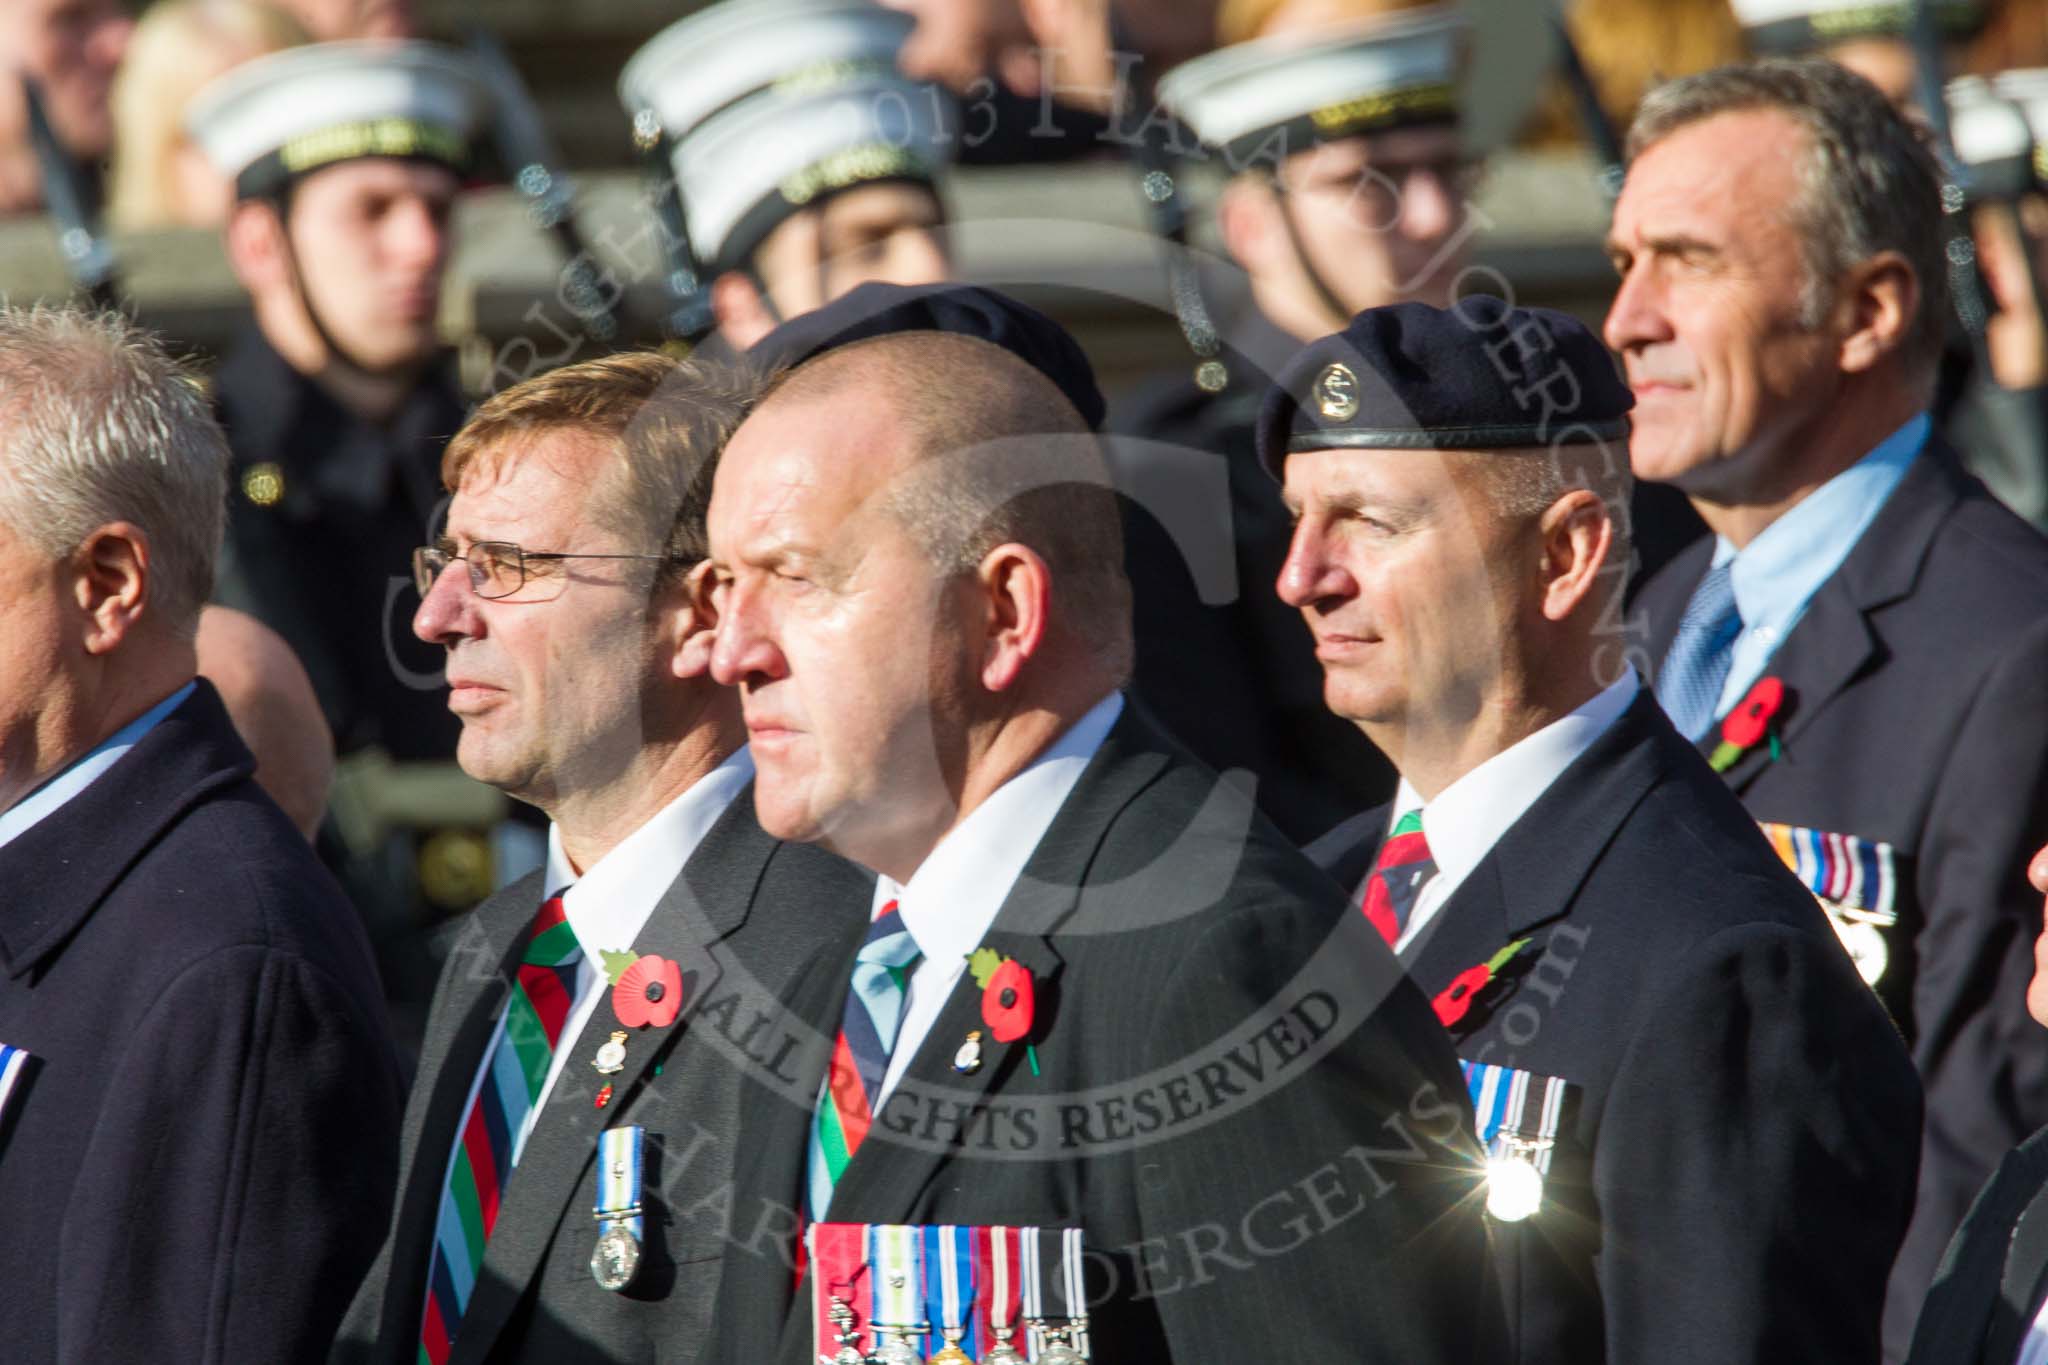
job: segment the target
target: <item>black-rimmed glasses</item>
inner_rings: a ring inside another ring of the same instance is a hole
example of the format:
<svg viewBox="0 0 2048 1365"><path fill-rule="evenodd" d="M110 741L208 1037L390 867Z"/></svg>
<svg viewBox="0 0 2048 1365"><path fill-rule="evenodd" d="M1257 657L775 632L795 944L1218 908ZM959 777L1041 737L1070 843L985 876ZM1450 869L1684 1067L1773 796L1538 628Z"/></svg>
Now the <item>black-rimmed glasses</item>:
<svg viewBox="0 0 2048 1365"><path fill-rule="evenodd" d="M643 554L579 554L529 551L512 542L473 541L466 554L458 555L445 545L418 547L412 552L412 569L416 588L424 598L443 572L454 562L465 562L473 592L482 599L499 599L515 595L535 574L528 566L538 563L580 559L676 562L672 556Z"/></svg>

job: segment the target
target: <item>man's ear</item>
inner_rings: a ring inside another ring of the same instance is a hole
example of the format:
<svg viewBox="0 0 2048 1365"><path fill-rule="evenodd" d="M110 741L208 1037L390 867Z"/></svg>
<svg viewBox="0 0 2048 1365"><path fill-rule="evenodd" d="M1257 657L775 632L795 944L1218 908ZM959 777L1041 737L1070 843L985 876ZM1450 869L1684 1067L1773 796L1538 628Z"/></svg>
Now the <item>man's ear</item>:
<svg viewBox="0 0 2048 1365"><path fill-rule="evenodd" d="M669 598L661 610L675 613L674 646L671 667L675 676L685 680L710 676L711 659L716 643L719 608L723 590L711 562L707 560L696 565L680 584L666 590Z"/></svg>
<svg viewBox="0 0 2048 1365"><path fill-rule="evenodd" d="M1839 308L1845 312L1846 333L1840 345L1840 368L1849 374L1872 369L1884 356L1898 352L1912 329L1921 304L1921 289L1911 266L1899 252L1885 250L1852 268L1842 286Z"/></svg>
<svg viewBox="0 0 2048 1365"><path fill-rule="evenodd" d="M287 278L289 271L283 223L274 205L267 201L250 200L236 203L230 212L225 233L226 253L236 276L245 289L252 294L274 287Z"/></svg>
<svg viewBox="0 0 2048 1365"><path fill-rule="evenodd" d="M151 570L151 551L145 532L129 522L113 522L95 529L72 555L71 564L76 576L73 585L74 598L86 619L83 644L88 654L107 655L119 646L147 613Z"/></svg>
<svg viewBox="0 0 2048 1365"><path fill-rule="evenodd" d="M731 345L738 351L748 350L776 327L775 317L752 279L742 271L728 271L718 276L711 285L712 309L721 331Z"/></svg>
<svg viewBox="0 0 2048 1365"><path fill-rule="evenodd" d="M1605 503L1592 490L1581 487L1566 492L1545 511L1540 519L1542 594L1539 605L1547 620L1562 622L1574 615L1593 594L1613 544L1614 524Z"/></svg>
<svg viewBox="0 0 2048 1365"><path fill-rule="evenodd" d="M1049 623L1053 582L1049 567L1038 553L1023 545L1008 543L991 550L978 567L975 582L985 608L984 642L980 670L982 685L993 693L1013 687L1026 662L1040 651Z"/></svg>

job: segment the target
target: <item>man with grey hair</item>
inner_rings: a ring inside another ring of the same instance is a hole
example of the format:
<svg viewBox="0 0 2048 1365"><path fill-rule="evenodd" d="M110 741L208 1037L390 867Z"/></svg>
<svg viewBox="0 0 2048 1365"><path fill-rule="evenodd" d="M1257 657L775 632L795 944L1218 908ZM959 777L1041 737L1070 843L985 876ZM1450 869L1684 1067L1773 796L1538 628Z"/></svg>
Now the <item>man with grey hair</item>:
<svg viewBox="0 0 2048 1365"><path fill-rule="evenodd" d="M2048 1037L2024 1024L2035 908L2024 877L2028 853L2048 839L2048 715L2039 690L2048 670L2048 544L1970 478L1928 421L1945 310L1937 170L1918 132L1865 80L1823 60L1774 60L1713 70L1659 87L1644 102L1631 135L1631 165L1607 245L1621 282L1605 326L1637 398L1630 460L1637 476L1679 486L1714 533L1646 584L1637 600L1658 696L1680 730L1698 743L1814 895L1911 1046L1928 1093L1918 1203L1885 1306L1886 1356L1901 1358L1934 1263L1981 1181L2007 1149L2048 1120Z"/></svg>
<svg viewBox="0 0 2048 1365"><path fill-rule="evenodd" d="M377 1243L393 1174L401 1085L358 919L291 822L253 780L253 762L210 683L195 677L195 627L212 584L224 513L227 449L200 390L153 340L114 315L0 310L0 863L0 1204L0 1281L10 1286L9 1361L311 1359L320 1355Z"/></svg>

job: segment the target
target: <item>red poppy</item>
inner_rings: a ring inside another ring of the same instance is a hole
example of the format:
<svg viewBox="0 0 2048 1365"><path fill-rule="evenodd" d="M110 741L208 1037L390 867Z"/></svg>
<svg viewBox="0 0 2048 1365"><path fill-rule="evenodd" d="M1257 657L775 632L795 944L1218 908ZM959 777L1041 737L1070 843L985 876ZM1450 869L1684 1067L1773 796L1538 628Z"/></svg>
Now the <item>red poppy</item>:
<svg viewBox="0 0 2048 1365"><path fill-rule="evenodd" d="M684 1003L685 991L680 969L675 962L655 955L642 955L635 960L619 978L612 991L612 1005L619 1022L628 1028L666 1027L675 1021Z"/></svg>
<svg viewBox="0 0 2048 1365"><path fill-rule="evenodd" d="M1433 1007L1440 1023L1447 1027L1453 1026L1463 1018L1470 1008L1472 1000L1492 979L1495 970L1490 964L1482 963L1462 971L1433 1001Z"/></svg>
<svg viewBox="0 0 2048 1365"><path fill-rule="evenodd" d="M1785 687L1781 679L1774 676L1767 676L1760 679L1736 707L1724 718L1721 729L1722 742L1747 751L1766 737L1771 721L1783 704Z"/></svg>
<svg viewBox="0 0 2048 1365"><path fill-rule="evenodd" d="M1031 1031L1034 1012L1034 981L1029 969L1016 960L1005 960L990 976L984 990L981 1010L984 1021L996 1041L1007 1043L1023 1038Z"/></svg>

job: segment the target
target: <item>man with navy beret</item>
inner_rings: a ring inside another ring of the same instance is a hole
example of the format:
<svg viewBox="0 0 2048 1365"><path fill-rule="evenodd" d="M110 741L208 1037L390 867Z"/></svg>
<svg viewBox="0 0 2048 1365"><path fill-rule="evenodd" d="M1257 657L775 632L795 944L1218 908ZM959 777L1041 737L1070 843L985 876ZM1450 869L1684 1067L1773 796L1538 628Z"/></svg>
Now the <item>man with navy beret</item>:
<svg viewBox="0 0 2048 1365"><path fill-rule="evenodd" d="M1257 446L1297 523L1277 589L1309 624L1330 710L1358 725L1401 770L1395 803L1363 814L1312 847L1434 1003L1461 1056L1492 1165L1487 1198L1518 1360L1552 1362L1874 1360L1885 1278L1911 1209L1921 1096L1906 1052L1809 895L1788 875L1743 809L1640 685L1618 618L1627 554L1629 393L1597 338L1568 316L1473 296L1446 310L1413 303L1369 310L1290 361L1261 410Z"/></svg>

